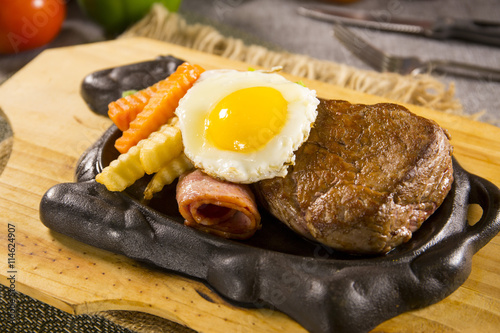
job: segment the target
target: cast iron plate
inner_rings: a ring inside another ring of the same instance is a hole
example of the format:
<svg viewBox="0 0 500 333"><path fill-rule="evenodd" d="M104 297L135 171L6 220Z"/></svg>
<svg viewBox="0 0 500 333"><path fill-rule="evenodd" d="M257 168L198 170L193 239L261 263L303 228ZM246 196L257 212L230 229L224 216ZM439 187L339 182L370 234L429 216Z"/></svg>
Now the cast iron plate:
<svg viewBox="0 0 500 333"><path fill-rule="evenodd" d="M409 242L400 246L384 256L360 257L346 255L300 237L261 209L263 228L247 241L233 241L219 238L184 226L175 201L175 183L167 187L146 206L139 201L148 177L141 179L123 193L110 192L94 180L95 175L119 155L112 145L121 132L113 125L80 159L76 172L76 182L59 184L50 189L41 200L40 209L41 221L49 228L88 244L204 281L222 296L244 307L269 307L284 312L311 332L364 332L399 314L438 302L457 289L470 275L472 256L500 231L500 190L489 181L467 172L454 160L454 182L451 190L440 208L426 221ZM480 221L471 226L467 221L468 204L479 204L484 211ZM157 60L179 64L181 60L169 57ZM87 102L95 112L99 112L92 104L87 93ZM135 73L141 64L133 64Z"/></svg>

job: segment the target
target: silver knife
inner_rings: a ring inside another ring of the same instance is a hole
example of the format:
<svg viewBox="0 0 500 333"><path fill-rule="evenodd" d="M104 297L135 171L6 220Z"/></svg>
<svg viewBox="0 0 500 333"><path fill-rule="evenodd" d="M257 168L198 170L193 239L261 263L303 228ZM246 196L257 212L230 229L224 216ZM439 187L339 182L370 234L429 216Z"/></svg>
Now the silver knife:
<svg viewBox="0 0 500 333"><path fill-rule="evenodd" d="M304 16L329 22L340 22L347 25L379 30L398 32L420 35L437 39L443 39L452 38L465 40L488 45L500 46L500 21L488 21L460 19L445 17L434 20L430 20L415 18L408 18L389 15L383 11L373 11L351 10L328 7L303 6L298 8L298 13Z"/></svg>

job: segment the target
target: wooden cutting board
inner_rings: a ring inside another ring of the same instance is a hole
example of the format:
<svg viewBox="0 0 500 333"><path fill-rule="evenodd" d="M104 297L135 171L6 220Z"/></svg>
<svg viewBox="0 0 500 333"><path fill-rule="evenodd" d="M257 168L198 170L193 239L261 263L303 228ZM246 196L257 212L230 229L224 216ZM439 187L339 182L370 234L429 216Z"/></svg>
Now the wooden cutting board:
<svg viewBox="0 0 500 333"><path fill-rule="evenodd" d="M47 50L0 87L0 105L10 121L14 133L12 154L0 179L0 282L9 286L8 245L8 224L15 226L15 286L17 290L68 312L77 314L108 310L137 310L164 317L203 332L305 332L301 326L282 313L268 309L246 309L229 304L201 282L143 265L125 257L100 250L50 231L40 222L38 208L41 197L50 187L58 183L73 181L76 163L81 154L101 136L111 123L109 119L95 114L89 110L79 95L81 81L88 74L97 70L155 58L159 55L172 55L203 66L207 69L216 68L248 69L248 65L173 45L141 38L135 38L57 49ZM442 301L424 309L403 314L380 325L375 332L427 332L431 331L462 332L497 332L500 324L500 237L496 237L474 256L470 277L458 290ZM500 185L500 128L424 108L407 105L414 113L433 119L450 132L456 159L467 170ZM319 82L302 79L308 87L316 89L319 97L346 100L352 102L369 104L388 100Z"/></svg>

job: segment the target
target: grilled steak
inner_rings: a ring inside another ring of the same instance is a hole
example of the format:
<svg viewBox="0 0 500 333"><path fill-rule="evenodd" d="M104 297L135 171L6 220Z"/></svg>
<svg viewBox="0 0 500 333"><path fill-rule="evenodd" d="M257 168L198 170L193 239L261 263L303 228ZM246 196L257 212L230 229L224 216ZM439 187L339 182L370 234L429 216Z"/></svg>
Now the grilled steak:
<svg viewBox="0 0 500 333"><path fill-rule="evenodd" d="M414 232L440 205L449 191L453 180L452 159L452 149L446 132L433 121L415 115L402 106L387 103L372 105L351 104L345 101L322 100L318 108L318 117L308 139L297 151L295 165L290 166L287 176L261 181L256 186L256 191L265 207L278 219L300 234L336 249L353 253L365 254L384 253L409 240Z"/></svg>

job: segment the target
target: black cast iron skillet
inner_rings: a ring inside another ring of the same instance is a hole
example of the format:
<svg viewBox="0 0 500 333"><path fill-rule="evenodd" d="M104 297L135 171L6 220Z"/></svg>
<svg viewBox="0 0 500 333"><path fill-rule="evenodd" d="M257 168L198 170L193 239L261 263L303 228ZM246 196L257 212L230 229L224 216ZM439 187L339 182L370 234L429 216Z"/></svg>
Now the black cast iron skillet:
<svg viewBox="0 0 500 333"><path fill-rule="evenodd" d="M383 256L350 256L300 237L262 210L263 228L248 241L233 241L219 238L184 226L175 201L175 184L170 185L145 206L140 201L147 177L138 181L123 193L111 192L94 180L95 176L119 154L112 145L121 132L113 125L80 159L76 172L76 182L59 184L47 191L40 204L40 220L49 228L88 244L204 281L222 296L240 306L253 307L268 307L284 312L311 332L364 332L399 314L438 302L457 289L470 275L472 256L500 231L500 190L489 181L467 172L453 159L454 183L444 202L414 235L411 240ZM82 95L94 112L103 113L103 100L96 85L109 89L109 84L101 84L119 71L114 89L128 90L121 85L131 73L144 82L133 87L139 89L150 84L143 78L149 76L152 68L163 67L167 76L183 61L170 57L163 57L157 60L94 73L87 77L82 86ZM479 204L483 210L482 218L472 226L467 222L467 215L469 204Z"/></svg>

